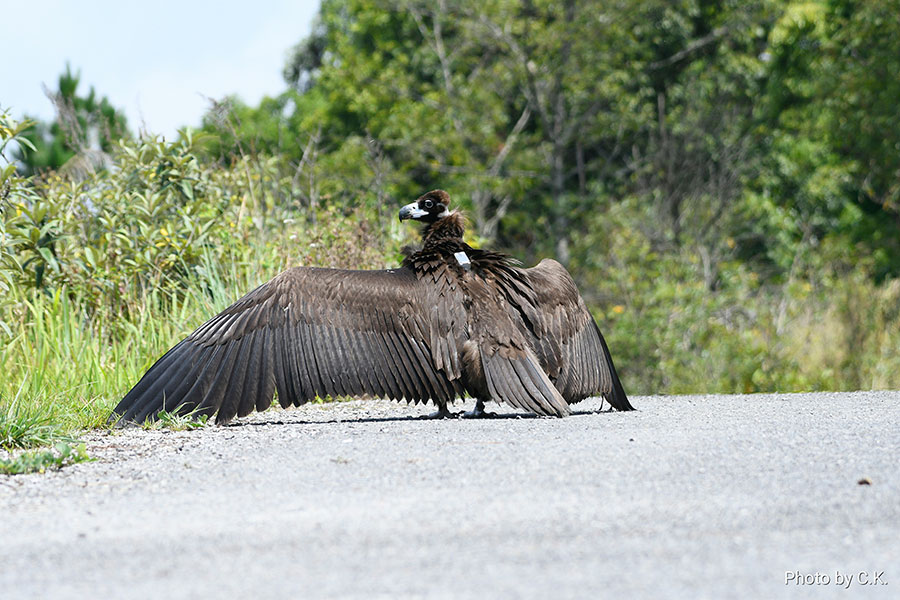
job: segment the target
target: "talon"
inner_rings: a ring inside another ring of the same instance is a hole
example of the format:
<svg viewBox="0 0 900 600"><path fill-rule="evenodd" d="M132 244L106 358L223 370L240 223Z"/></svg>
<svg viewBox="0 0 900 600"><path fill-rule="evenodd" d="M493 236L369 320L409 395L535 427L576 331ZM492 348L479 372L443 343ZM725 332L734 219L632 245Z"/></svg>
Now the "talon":
<svg viewBox="0 0 900 600"><path fill-rule="evenodd" d="M442 419L458 417L460 414L449 411L446 405L440 405L438 411L425 415L420 416L419 419Z"/></svg>
<svg viewBox="0 0 900 600"><path fill-rule="evenodd" d="M492 412L480 411L470 410L472 411L467 411L460 414L460 418L469 419L489 418L493 418L497 417L497 414Z"/></svg>
<svg viewBox="0 0 900 600"><path fill-rule="evenodd" d="M460 413L460 418L474 419L477 418L493 418L497 416L497 413L487 412L484 409L484 403L480 400L478 400L474 409Z"/></svg>

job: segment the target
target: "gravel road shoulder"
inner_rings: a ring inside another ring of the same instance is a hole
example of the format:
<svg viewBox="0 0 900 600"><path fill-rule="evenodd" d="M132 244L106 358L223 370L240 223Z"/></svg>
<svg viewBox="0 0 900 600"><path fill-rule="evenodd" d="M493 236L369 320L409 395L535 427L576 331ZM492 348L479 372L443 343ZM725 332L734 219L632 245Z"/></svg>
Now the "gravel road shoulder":
<svg viewBox="0 0 900 600"><path fill-rule="evenodd" d="M9 598L299 597L304 598L596 598L613 596L666 598L895 597L900 589L900 392L869 392L846 394L638 397L634 414L601 412L598 399L578 405L579 413L565 419L520 418L501 407L502 419L425 421L413 418L430 410L376 399L260 413L235 424L184 432L127 430L112 435L95 431L84 436L94 461L41 475L0 477L0 589ZM837 584L837 574L853 577L848 591ZM791 574L817 583L784 583Z"/></svg>

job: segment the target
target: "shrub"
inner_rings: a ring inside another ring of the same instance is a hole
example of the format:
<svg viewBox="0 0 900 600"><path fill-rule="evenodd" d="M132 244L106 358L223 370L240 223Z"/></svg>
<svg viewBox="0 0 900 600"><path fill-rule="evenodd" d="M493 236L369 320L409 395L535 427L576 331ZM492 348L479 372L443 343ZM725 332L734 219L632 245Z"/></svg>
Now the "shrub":
<svg viewBox="0 0 900 600"><path fill-rule="evenodd" d="M709 251L692 241L659 249L644 228L647 218L639 204L624 201L596 219L594 231L579 242L573 267L607 338L628 390L634 393L737 393L786 391L881 389L900 387L900 280L875 280L869 263L832 256L827 246L799 248L792 271L785 280L765 279L753 270L753 263L726 258L714 266L708 262Z"/></svg>

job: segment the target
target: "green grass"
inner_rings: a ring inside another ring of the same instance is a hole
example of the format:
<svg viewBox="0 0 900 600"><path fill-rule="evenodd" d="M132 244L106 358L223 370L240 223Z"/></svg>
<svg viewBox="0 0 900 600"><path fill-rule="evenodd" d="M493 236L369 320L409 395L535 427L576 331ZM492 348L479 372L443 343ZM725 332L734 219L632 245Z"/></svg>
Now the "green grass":
<svg viewBox="0 0 900 600"><path fill-rule="evenodd" d="M30 448L49 445L56 441L69 439L60 425L54 421L51 414L43 407L35 406L26 409L16 397L9 403L0 407L0 447L5 449L24 448Z"/></svg>
<svg viewBox="0 0 900 600"><path fill-rule="evenodd" d="M5 338L0 346L0 369L4 374L0 384L0 444L9 447L28 447L48 444L85 429L104 427L108 416L121 398L166 350L206 320L259 283L267 273L255 267L241 268L232 264L224 270L209 267L207 276L194 287L176 295L156 290L133 302L129 316L97 311L91 314L63 288L49 297L39 294L28 297L11 290L19 321L13 335ZM169 419L170 427L185 427L179 420Z"/></svg>

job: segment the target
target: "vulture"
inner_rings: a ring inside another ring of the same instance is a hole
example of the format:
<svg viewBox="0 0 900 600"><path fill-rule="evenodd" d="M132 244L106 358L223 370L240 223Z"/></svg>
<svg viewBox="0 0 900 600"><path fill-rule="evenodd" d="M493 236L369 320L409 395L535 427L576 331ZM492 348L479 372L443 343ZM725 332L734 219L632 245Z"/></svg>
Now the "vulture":
<svg viewBox="0 0 900 600"><path fill-rule="evenodd" d="M477 399L476 408L465 416L486 416L483 402L491 400L543 416L567 416L571 404L600 393L615 410L633 410L619 379L604 338L564 266L547 258L532 268L521 268L518 262L503 253L473 248L463 241L464 217L451 209L448 193L434 189L399 210L399 219L422 223L422 248L407 255L400 267L384 270L347 270L305 267L291 268L257 288L205 323L161 357L116 406L109 421L142 423L162 412L214 416L219 424L269 408L276 393L281 406L300 405L321 396L370 396L436 404L435 417L449 417L448 403L467 394Z"/></svg>

